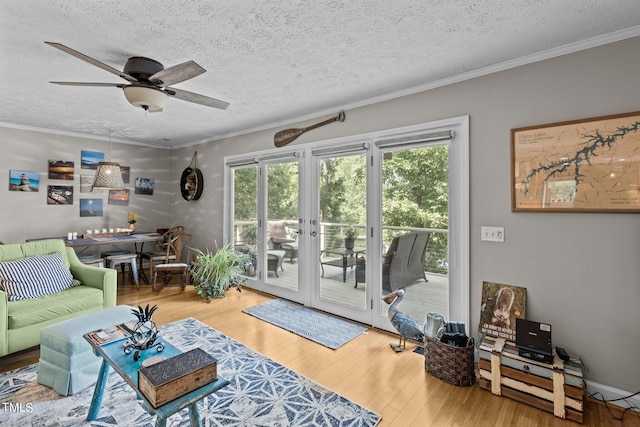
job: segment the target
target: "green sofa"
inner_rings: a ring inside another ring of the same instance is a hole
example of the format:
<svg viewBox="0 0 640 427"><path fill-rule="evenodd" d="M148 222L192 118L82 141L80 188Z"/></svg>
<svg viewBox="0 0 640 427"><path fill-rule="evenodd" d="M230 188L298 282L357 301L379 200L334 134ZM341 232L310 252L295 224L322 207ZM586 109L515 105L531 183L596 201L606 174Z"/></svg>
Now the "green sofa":
<svg viewBox="0 0 640 427"><path fill-rule="evenodd" d="M29 299L10 301L7 293L0 289L0 357L38 345L40 341L40 330L44 327L62 321L116 305L117 281L117 274L115 270L90 266L81 263L73 249L66 247L63 240L51 239L21 243L0 245L0 263L12 261L31 256L51 254L57 252L61 253L65 266L69 268L73 278L80 281L80 285L51 294Z"/></svg>

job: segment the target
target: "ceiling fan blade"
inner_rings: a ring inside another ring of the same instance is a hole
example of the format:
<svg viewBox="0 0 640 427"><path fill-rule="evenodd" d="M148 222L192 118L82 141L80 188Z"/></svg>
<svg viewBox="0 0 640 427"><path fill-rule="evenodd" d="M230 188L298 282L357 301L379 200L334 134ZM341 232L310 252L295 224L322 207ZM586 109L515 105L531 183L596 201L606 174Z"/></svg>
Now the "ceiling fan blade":
<svg viewBox="0 0 640 427"><path fill-rule="evenodd" d="M126 84L108 83L102 83L80 82L64 82L50 81L50 83L59 85L76 86L82 86L105 87L117 87L121 88L127 86Z"/></svg>
<svg viewBox="0 0 640 427"><path fill-rule="evenodd" d="M224 110L229 106L229 103L209 97L195 93L170 87L166 87L164 91L168 95L175 97L175 98L194 103L207 106Z"/></svg>
<svg viewBox="0 0 640 427"><path fill-rule="evenodd" d="M99 61L77 51L59 43L53 42L45 42L45 43L64 52L84 61L103 69L124 79L131 82L137 82L138 80L132 76Z"/></svg>
<svg viewBox="0 0 640 427"><path fill-rule="evenodd" d="M167 86L182 82L195 77L207 71L195 62L191 60L181 64L175 65L156 73L149 77L149 81L156 83L162 83L163 86Z"/></svg>

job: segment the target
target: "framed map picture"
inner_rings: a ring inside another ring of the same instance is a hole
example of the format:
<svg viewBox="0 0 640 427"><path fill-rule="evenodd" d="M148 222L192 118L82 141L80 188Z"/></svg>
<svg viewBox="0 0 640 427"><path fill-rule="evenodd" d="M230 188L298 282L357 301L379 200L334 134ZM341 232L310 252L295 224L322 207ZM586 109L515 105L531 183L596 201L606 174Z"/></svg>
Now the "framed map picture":
<svg viewBox="0 0 640 427"><path fill-rule="evenodd" d="M480 332L487 335L506 339L515 342L516 318L520 318L525 319L526 301L526 288L489 282L483 282L482 295L482 301L480 317Z"/></svg>
<svg viewBox="0 0 640 427"><path fill-rule="evenodd" d="M640 111L621 115L609 116L515 129L511 129L511 142L512 210L516 212L534 211L541 212L640 212L640 123Z"/></svg>

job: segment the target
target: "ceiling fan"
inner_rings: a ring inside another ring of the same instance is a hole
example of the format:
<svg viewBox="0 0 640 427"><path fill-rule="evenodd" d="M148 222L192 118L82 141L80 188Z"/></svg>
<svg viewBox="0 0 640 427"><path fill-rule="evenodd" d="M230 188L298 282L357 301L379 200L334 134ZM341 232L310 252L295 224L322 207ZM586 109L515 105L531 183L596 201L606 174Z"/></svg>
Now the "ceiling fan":
<svg viewBox="0 0 640 427"><path fill-rule="evenodd" d="M175 88L169 86L195 77L207 71L192 60L166 68L160 63L152 59L134 56L128 59L122 71L101 62L59 43L51 42L44 42L49 45L82 60L118 76L126 80L129 84L121 83L49 82L54 84L72 86L114 87L122 88L125 96L131 104L150 112L161 112L169 96L185 101L224 110L230 105L226 102L199 94Z"/></svg>

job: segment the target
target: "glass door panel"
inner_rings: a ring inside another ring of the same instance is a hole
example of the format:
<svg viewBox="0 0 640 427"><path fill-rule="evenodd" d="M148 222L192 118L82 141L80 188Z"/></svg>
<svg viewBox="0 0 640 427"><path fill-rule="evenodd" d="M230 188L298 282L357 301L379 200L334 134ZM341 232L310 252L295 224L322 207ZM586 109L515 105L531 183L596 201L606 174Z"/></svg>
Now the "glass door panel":
<svg viewBox="0 0 640 427"><path fill-rule="evenodd" d="M237 168L233 170L233 229L232 246L237 250L249 254L251 262L245 269L244 276L248 278L255 278L257 274L259 258L257 254L258 240L257 242L258 207L257 203L258 185L258 170L257 166L251 166L249 167Z"/></svg>
<svg viewBox="0 0 640 427"><path fill-rule="evenodd" d="M449 155L448 144L381 151L381 169L382 223L381 244L383 256L380 266L382 295L389 294L402 287L407 291L399 309L409 315L420 324L424 323L426 313L436 312L449 319L448 239L449 211L449 196L448 175ZM386 316L388 305L383 303L380 307L380 316Z"/></svg>
<svg viewBox="0 0 640 427"><path fill-rule="evenodd" d="M367 156L363 153L348 156L319 158L317 164L317 224L315 224L316 250L319 259L318 278L317 305L325 310L328 305L339 306L330 311L356 320L369 321L372 312L365 313L368 307L367 286L365 282L366 232L366 162Z"/></svg>
<svg viewBox="0 0 640 427"><path fill-rule="evenodd" d="M295 292L298 292L298 260L300 253L298 234L299 202L299 165L298 161L265 165L266 177L266 215L267 221L265 229L266 235L266 258L265 281L268 287L276 287Z"/></svg>

